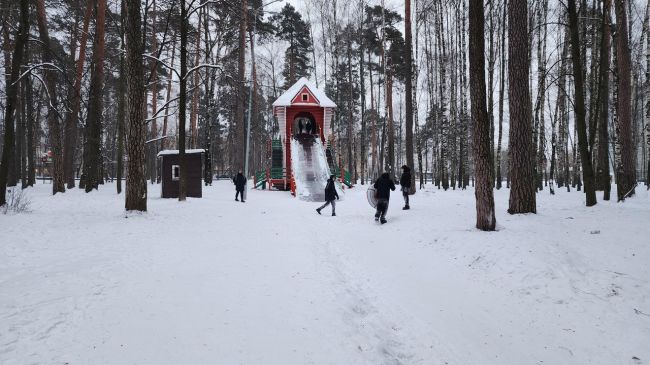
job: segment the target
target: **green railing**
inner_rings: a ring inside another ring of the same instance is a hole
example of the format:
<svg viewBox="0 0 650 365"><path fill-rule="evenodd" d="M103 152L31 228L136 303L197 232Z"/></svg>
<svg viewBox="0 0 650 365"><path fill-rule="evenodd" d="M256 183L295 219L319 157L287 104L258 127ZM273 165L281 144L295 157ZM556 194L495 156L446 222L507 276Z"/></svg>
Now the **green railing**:
<svg viewBox="0 0 650 365"><path fill-rule="evenodd" d="M254 188L257 189L261 188L262 189L266 189L266 172L264 171L259 171L255 173L254 178L255 176L254 183Z"/></svg>
<svg viewBox="0 0 650 365"><path fill-rule="evenodd" d="M271 168L269 172L270 172L270 178L273 179L284 179L286 176L286 169L285 169L281 167L274 167L276 168Z"/></svg>

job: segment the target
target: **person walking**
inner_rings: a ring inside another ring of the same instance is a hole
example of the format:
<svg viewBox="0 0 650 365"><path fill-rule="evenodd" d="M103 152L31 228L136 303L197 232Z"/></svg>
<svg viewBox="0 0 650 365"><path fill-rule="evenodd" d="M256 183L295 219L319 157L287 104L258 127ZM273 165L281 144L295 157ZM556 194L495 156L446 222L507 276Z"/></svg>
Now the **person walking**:
<svg viewBox="0 0 650 365"><path fill-rule="evenodd" d="M405 203L405 206L401 209L406 210L410 210L409 201L409 197L412 180L410 168L405 165L401 167L403 171L400 179L400 183L401 189Z"/></svg>
<svg viewBox="0 0 650 365"><path fill-rule="evenodd" d="M331 175L327 182L325 189L325 204L318 208L316 210L319 215L321 214L321 210L325 208L327 205L331 204L332 208L332 216L336 216L335 209L335 199L338 200L339 196L336 190L334 180L336 175Z"/></svg>
<svg viewBox="0 0 650 365"><path fill-rule="evenodd" d="M236 188L236 196L235 201L239 201L238 197L241 195L241 202L244 203L244 190L246 185L246 181L247 181L246 177L243 175L242 170L239 170L238 174L236 176L233 180L234 183Z"/></svg>
<svg viewBox="0 0 650 365"><path fill-rule="evenodd" d="M390 192L395 190L395 185L393 181L390 177L389 173L385 172L380 177L374 184L374 188L376 189L377 205L377 210L375 216L375 221L381 221L381 224L385 224L387 222L385 217L387 212L390 196Z"/></svg>

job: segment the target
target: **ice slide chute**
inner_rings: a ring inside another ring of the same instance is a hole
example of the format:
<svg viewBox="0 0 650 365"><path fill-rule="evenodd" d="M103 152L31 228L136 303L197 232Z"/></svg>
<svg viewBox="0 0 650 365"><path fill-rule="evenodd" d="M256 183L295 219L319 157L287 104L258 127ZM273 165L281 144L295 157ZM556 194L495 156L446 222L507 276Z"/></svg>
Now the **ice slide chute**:
<svg viewBox="0 0 650 365"><path fill-rule="evenodd" d="M291 144L292 155L291 164L292 172L295 183L295 188L296 196L303 200L312 201L324 201L324 189L331 173L329 168L325 150L319 137L312 135L297 135L292 139ZM342 189L338 180L335 187L341 198L343 197Z"/></svg>

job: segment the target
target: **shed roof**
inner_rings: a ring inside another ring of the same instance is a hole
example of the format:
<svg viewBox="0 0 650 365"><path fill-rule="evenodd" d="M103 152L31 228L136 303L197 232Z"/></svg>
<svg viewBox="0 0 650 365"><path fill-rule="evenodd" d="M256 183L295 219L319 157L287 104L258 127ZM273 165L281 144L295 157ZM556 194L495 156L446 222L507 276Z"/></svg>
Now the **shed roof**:
<svg viewBox="0 0 650 365"><path fill-rule="evenodd" d="M179 154L179 150L162 150L156 155L158 156L173 155L177 155ZM190 154L205 153L205 149L189 149L184 151L186 154Z"/></svg>
<svg viewBox="0 0 650 365"><path fill-rule="evenodd" d="M327 96L323 91L317 88L315 84L304 77L299 80L279 97L273 104L273 106L289 106L293 105L292 101L299 92L305 86L309 89L316 99L318 100L321 107L327 107L336 108L336 104L330 99Z"/></svg>

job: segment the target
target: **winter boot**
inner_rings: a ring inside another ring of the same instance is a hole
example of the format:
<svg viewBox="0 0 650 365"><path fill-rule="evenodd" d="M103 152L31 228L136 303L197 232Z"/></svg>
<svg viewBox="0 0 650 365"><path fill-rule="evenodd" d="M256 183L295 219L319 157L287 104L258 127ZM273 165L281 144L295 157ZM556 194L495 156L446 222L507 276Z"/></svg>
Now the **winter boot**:
<svg viewBox="0 0 650 365"><path fill-rule="evenodd" d="M386 223L387 223L387 221L383 216L380 220L380 221L382 225Z"/></svg>
<svg viewBox="0 0 650 365"><path fill-rule="evenodd" d="M336 213L332 213L332 216L336 216Z"/></svg>
<svg viewBox="0 0 650 365"><path fill-rule="evenodd" d="M321 215L321 211L320 208L317 208L316 210L319 215Z"/></svg>
<svg viewBox="0 0 650 365"><path fill-rule="evenodd" d="M375 217L375 221L379 221L380 215L380 213L376 213L374 217Z"/></svg>
<svg viewBox="0 0 650 365"><path fill-rule="evenodd" d="M409 205L405 205L403 208L403 210L409 210L410 208L410 206Z"/></svg>

